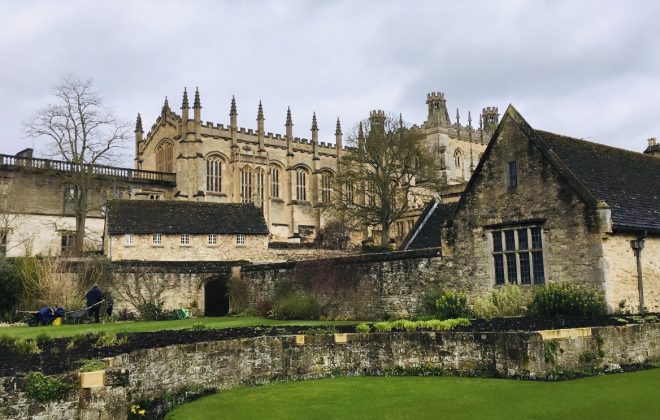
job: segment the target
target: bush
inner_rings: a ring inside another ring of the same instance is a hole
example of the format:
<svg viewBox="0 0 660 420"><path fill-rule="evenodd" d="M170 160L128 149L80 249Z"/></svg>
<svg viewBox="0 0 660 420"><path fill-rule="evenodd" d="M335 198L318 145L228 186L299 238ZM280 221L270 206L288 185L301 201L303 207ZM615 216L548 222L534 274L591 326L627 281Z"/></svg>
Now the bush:
<svg viewBox="0 0 660 420"><path fill-rule="evenodd" d="M443 290L438 289L423 293L420 299L420 306L419 313L421 314L421 318L437 318L437 309L436 304L437 300L441 298L444 294Z"/></svg>
<svg viewBox="0 0 660 420"><path fill-rule="evenodd" d="M566 283L552 283L535 291L530 306L530 313L537 316L549 316L553 317L574 316L596 316L606 314L606 309L604 295L593 290Z"/></svg>
<svg viewBox="0 0 660 420"><path fill-rule="evenodd" d="M78 371L81 372L92 372L96 371L105 370L107 366L102 360L94 359L80 359L75 362L79 366Z"/></svg>
<svg viewBox="0 0 660 420"><path fill-rule="evenodd" d="M272 317L276 319L316 320L318 320L321 314L321 307L314 297L308 295L292 294L276 302L272 310Z"/></svg>
<svg viewBox="0 0 660 420"><path fill-rule="evenodd" d="M41 353L41 349L35 340L20 338L15 340L13 347L14 351L18 354L25 355L33 355Z"/></svg>
<svg viewBox="0 0 660 420"><path fill-rule="evenodd" d="M26 376L27 384L27 391L28 395L37 401L44 402L56 399L61 398L67 390L72 386L58 379L48 377L39 372L31 372Z"/></svg>
<svg viewBox="0 0 660 420"><path fill-rule="evenodd" d="M501 317L522 316L526 314L530 299L523 294L521 288L516 285L507 285L496 290L487 297L478 299L472 309L474 315L484 318Z"/></svg>
<svg viewBox="0 0 660 420"><path fill-rule="evenodd" d="M157 303L148 302L138 306L138 310L140 319L146 321L174 320L178 319L178 314L176 310L165 310L163 307L165 302L161 301L155 302Z"/></svg>
<svg viewBox="0 0 660 420"><path fill-rule="evenodd" d="M5 319L13 320L12 316L14 310L17 306L21 293L21 282L14 265L6 260L4 259L0 259L0 287L0 320Z"/></svg>
<svg viewBox="0 0 660 420"><path fill-rule="evenodd" d="M370 329L369 325L365 323L361 323L356 326L356 332L359 333L366 334L370 332Z"/></svg>
<svg viewBox="0 0 660 420"><path fill-rule="evenodd" d="M466 293L459 291L454 291L450 290L442 293L440 297L436 301L436 315L438 319L462 318L469 315L469 309L467 303L467 297Z"/></svg>
<svg viewBox="0 0 660 420"><path fill-rule="evenodd" d="M379 322L374 324L374 328L379 332L387 332L393 330L402 330L409 331L424 330L447 331L459 326L468 326L471 322L466 318L454 318L456 319L437 320L437 319L422 321L413 321L405 320L387 321Z"/></svg>
<svg viewBox="0 0 660 420"><path fill-rule="evenodd" d="M129 339L125 336L120 337L115 333L105 331L92 336L95 340L93 347L100 348L117 346L125 344Z"/></svg>
<svg viewBox="0 0 660 420"><path fill-rule="evenodd" d="M117 322L118 321L133 321L137 320L137 315L133 312L125 308L120 309L120 310L115 312Z"/></svg>

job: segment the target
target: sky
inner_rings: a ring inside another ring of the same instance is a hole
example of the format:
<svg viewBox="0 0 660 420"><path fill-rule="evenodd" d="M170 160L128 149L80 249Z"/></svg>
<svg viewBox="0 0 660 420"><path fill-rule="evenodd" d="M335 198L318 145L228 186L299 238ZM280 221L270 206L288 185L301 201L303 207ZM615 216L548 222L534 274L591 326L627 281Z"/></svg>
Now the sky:
<svg viewBox="0 0 660 420"><path fill-rule="evenodd" d="M263 101L266 131L283 134L287 106L291 106L295 136L309 138L313 111L318 115L320 141L333 142L336 117L340 117L345 133L375 108L402 115L407 122L421 124L426 118L426 93L444 91L452 123L458 107L464 123L470 110L475 121L482 107L497 106L501 113L512 103L533 127L636 151L644 151L649 138L660 136L660 1L499 0L495 1L280 0L270 1L28 1L0 0L0 97L4 104L0 119L0 154L12 154L31 146L40 157L48 150L47 140L26 138L21 124L46 104L53 103L52 88L68 74L91 80L109 108L121 119L133 122L141 112L146 132L157 117L166 95L173 110L179 112L183 88L200 89L203 121L227 124L231 97L236 94L239 127L255 128L258 102Z"/></svg>

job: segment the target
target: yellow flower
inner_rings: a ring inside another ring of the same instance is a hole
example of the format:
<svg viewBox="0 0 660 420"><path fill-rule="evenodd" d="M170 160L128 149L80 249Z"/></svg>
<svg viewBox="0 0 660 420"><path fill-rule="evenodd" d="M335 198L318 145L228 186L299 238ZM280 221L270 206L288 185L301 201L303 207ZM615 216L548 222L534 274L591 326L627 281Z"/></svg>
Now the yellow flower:
<svg viewBox="0 0 660 420"><path fill-rule="evenodd" d="M139 410L138 413L139 415L144 416L146 412L143 408L142 410Z"/></svg>

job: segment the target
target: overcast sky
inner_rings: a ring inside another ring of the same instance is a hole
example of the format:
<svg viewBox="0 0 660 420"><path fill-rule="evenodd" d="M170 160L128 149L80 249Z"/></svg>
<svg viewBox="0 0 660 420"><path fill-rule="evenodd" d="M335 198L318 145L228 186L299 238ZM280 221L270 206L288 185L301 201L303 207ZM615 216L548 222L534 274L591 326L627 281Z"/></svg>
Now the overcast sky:
<svg viewBox="0 0 660 420"><path fill-rule="evenodd" d="M422 123L426 117L425 95L433 90L445 92L452 122L458 106L464 122L470 109L475 119L484 106L498 106L501 114L511 102L533 127L642 152L649 137L660 137L660 1L435 1L160 1L22 1L0 0L0 97L4 103L0 115L0 153L13 154L26 147L34 147L37 153L45 151L43 141L24 138L20 125L37 109L52 101L52 87L67 73L90 79L119 117L133 121L140 111L147 131L159 113L166 95L173 110L179 112L183 87L200 88L203 120L227 124L231 95L236 94L240 127L255 128L258 101L263 100L267 131L283 133L287 105L292 107L295 136L309 138L312 112L317 111L321 141L334 141L335 119L339 116L346 131L375 108L402 114L410 123Z"/></svg>

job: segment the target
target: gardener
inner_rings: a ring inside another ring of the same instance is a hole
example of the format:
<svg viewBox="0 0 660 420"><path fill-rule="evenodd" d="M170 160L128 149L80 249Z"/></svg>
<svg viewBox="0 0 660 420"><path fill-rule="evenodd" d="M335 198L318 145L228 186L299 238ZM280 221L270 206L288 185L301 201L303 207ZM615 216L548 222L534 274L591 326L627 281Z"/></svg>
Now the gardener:
<svg viewBox="0 0 660 420"><path fill-rule="evenodd" d="M95 320L96 324L100 322L100 307L99 303L104 300L103 293L95 283L90 290L86 293L87 306L91 307L88 312L88 316L94 315Z"/></svg>

